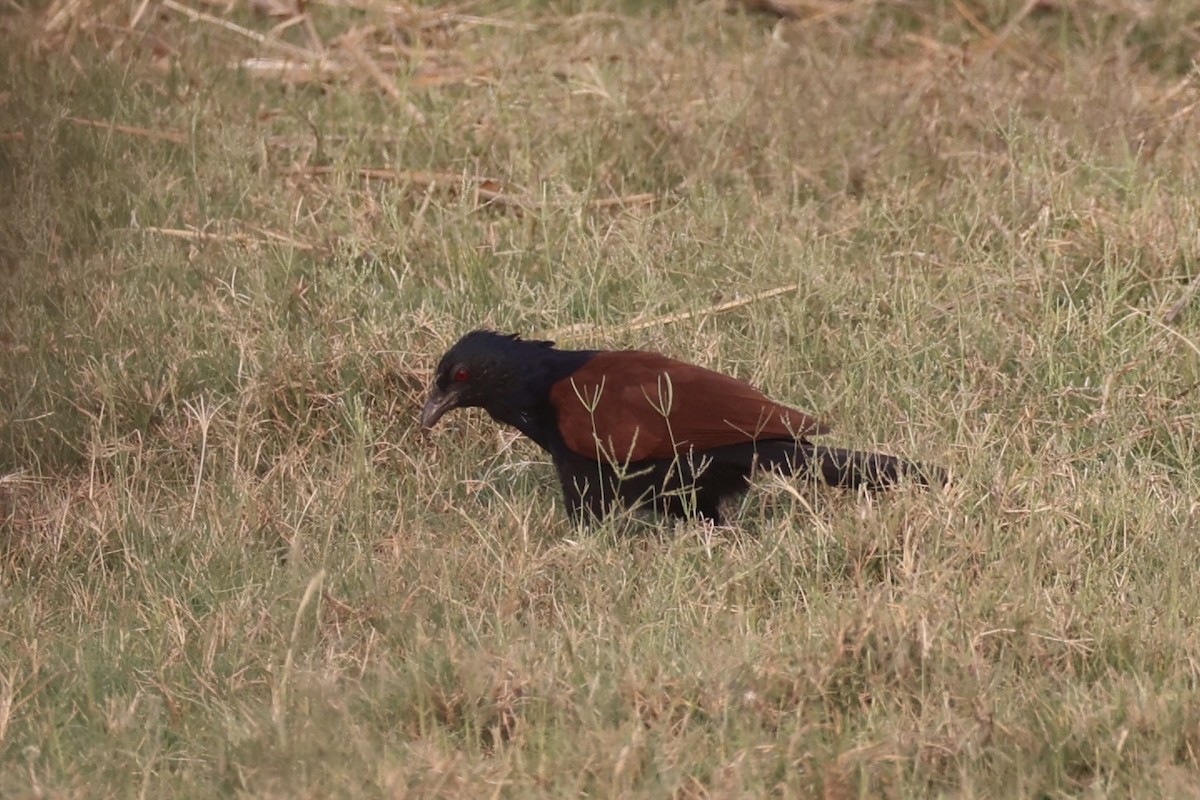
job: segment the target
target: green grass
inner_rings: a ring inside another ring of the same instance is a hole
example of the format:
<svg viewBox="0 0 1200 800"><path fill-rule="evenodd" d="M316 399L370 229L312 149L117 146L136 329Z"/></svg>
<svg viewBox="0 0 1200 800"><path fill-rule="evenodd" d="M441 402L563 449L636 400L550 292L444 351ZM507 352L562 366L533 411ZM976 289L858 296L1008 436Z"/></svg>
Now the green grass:
<svg viewBox="0 0 1200 800"><path fill-rule="evenodd" d="M1198 451L1200 176L1199 4L850 3L806 6L808 17L785 22L712 4L469 4L453 10L312 2L301 24L237 8L109 3L10 5L0 21L0 776L2 797L397 796L1179 797L1200 794ZM652 348L739 376L835 425L829 442L882 449L950 468L950 489L867 498L762 477L723 528L634 517L580 530L569 525L547 457L474 411L455 414L428 440L415 422L435 360L462 332L484 325L543 337L583 323L565 345ZM281 43L326 54L336 69L320 81L257 73L237 63L281 55ZM718 304L794 284L794 290L716 314Z"/></svg>

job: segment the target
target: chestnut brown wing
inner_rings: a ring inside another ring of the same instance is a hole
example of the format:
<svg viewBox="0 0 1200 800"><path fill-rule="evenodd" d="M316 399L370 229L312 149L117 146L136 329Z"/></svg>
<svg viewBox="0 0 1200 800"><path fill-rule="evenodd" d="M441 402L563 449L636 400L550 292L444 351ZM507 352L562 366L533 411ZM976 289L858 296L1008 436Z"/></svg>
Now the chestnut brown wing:
<svg viewBox="0 0 1200 800"><path fill-rule="evenodd" d="M809 415L776 403L751 386L735 378L649 352L635 351L600 352L574 373L551 386L550 399L557 412L558 425L567 446L579 455L623 463L672 457L716 447L768 439L797 439L826 432L826 427Z"/></svg>

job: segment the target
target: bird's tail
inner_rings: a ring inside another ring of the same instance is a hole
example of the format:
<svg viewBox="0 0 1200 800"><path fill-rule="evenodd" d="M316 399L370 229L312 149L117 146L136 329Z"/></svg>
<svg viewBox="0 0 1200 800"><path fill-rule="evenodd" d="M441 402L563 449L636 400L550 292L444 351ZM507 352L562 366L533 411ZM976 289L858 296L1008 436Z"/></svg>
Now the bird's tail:
<svg viewBox="0 0 1200 800"><path fill-rule="evenodd" d="M921 485L945 485L947 475L940 469L918 464L891 455L827 447L805 442L796 443L788 442L785 446L764 448L761 442L757 453L760 465L766 468L822 480L830 486L855 489L862 487L869 489L884 489L905 481Z"/></svg>

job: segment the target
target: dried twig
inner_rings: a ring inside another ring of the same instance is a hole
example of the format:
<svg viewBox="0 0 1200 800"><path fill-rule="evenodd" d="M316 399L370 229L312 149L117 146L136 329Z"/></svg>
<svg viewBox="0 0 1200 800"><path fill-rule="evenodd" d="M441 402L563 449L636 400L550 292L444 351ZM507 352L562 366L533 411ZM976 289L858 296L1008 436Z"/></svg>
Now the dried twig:
<svg viewBox="0 0 1200 800"><path fill-rule="evenodd" d="M527 208L533 205L532 201L517 195L510 194L504 191L502 185L495 181L489 180L483 180L475 186L474 191L477 202L481 200L491 203L522 209Z"/></svg>
<svg viewBox="0 0 1200 800"><path fill-rule="evenodd" d="M1026 8L1022 9L1010 24L999 34L994 33L977 15L960 0L952 0L954 6L960 15L983 39L983 43L974 51L979 55L986 57L993 55L996 51L1002 49L1027 69L1032 69L1035 65L1033 61L1014 47L1007 41L1017 23L1036 6L1036 2L1027 2Z"/></svg>
<svg viewBox="0 0 1200 800"><path fill-rule="evenodd" d="M695 318L720 314L758 302L796 291L800 288L798 283L766 290L695 311L681 312L658 316L647 320L637 321L613 327L600 326L590 323L578 323L558 329L548 334L552 338L557 339L562 338L567 339L603 331L610 334L622 335L653 327L681 322Z"/></svg>
<svg viewBox="0 0 1200 800"><path fill-rule="evenodd" d="M267 239L263 239L243 234L228 234L214 233L192 229L179 229L143 226L140 230L147 232L194 241L211 241L240 244L253 244L264 245L279 242L304 251L322 251L321 247L292 238L283 234L263 229L258 229Z"/></svg>
<svg viewBox="0 0 1200 800"><path fill-rule="evenodd" d="M485 68L473 70L449 68L421 69L412 77L412 86L420 88L428 88L460 84L472 85L483 84L493 84L497 82L492 70Z"/></svg>
<svg viewBox="0 0 1200 800"><path fill-rule="evenodd" d="M404 108L407 113L415 120L420 123L426 123L425 115L408 100L396 85L394 80L390 79L379 66L362 47L357 35L352 34L342 37L340 43L341 47L360 68L398 105Z"/></svg>
<svg viewBox="0 0 1200 800"><path fill-rule="evenodd" d="M651 193L641 193L632 195L595 199L588 202L587 206L591 208L600 209L615 207L627 208L655 204L661 199L658 195Z"/></svg>
<svg viewBox="0 0 1200 800"><path fill-rule="evenodd" d="M47 18L42 27L44 33L53 33L68 27L72 22L78 18L83 6L82 0L65 0L65 2L51 5L48 11Z"/></svg>
<svg viewBox="0 0 1200 800"><path fill-rule="evenodd" d="M461 184L464 179L463 175L455 173L414 170L401 170L373 167L363 167L352 171L359 176L366 179L413 183L419 185L446 184ZM334 166L306 166L292 171L310 176L320 176L332 174L338 171ZM490 179L478 178L476 180L484 181Z"/></svg>
<svg viewBox="0 0 1200 800"><path fill-rule="evenodd" d="M499 182L488 178L466 178L461 174L414 170L416 171L365 167L353 171L360 177L365 179L407 183L426 188L431 187L444 187L447 191L456 192L464 188L464 183L474 183L473 191L476 197L488 203L518 208L528 208L534 204L522 196L505 191ZM316 176L330 174L336 171L332 166L306 166L294 169L293 174Z"/></svg>
<svg viewBox="0 0 1200 800"><path fill-rule="evenodd" d="M1043 0L1026 0L1024 5L1004 26L1000 31L992 36L990 40L981 48L980 55L989 56L1001 47L1006 45L1008 39L1020 24L1038 5Z"/></svg>
<svg viewBox="0 0 1200 800"><path fill-rule="evenodd" d="M343 71L340 66L326 59L316 63L308 61L302 62L289 58L254 57L240 60L231 66L240 69L255 77L268 78L294 84L305 84L339 75Z"/></svg>
<svg viewBox="0 0 1200 800"><path fill-rule="evenodd" d="M397 170L384 168L364 167L353 171L361 178L411 184L424 188L443 188L447 191L456 192L468 184L476 199L485 203L501 205L521 209L531 208L538 204L526 196L506 190L500 182L490 178L476 176L472 178L456 173L416 170ZM595 199L584 203L587 207L595 209L628 208L654 204L662 198L652 192L630 195ZM292 174L311 176L327 175L336 172L336 168L329 166L298 166L292 169Z"/></svg>
<svg viewBox="0 0 1200 800"><path fill-rule="evenodd" d="M406 22L410 22L423 29L456 23L466 26L482 26L529 31L537 30L539 26L533 23L514 21L463 13L454 9L439 9L423 8L406 3L384 3L381 8L384 13L394 16L403 17ZM367 0L309 0L309 5L315 4L335 6L339 9L351 8L360 11L375 11L380 4Z"/></svg>
<svg viewBox="0 0 1200 800"><path fill-rule="evenodd" d="M250 39L258 43L290 54L306 60L317 60L319 56L306 49L243 27L227 20L191 8L173 0L162 0L162 5L186 16L191 20L203 22L220 27Z"/></svg>
<svg viewBox="0 0 1200 800"><path fill-rule="evenodd" d="M538 29L538 24L505 20L494 17L485 17L474 15L449 12L438 12L435 16L422 22L420 26L425 27L450 23L455 23L472 26L480 26L529 31L534 31ZM388 11L392 11L393 7L388 6Z"/></svg>
<svg viewBox="0 0 1200 800"><path fill-rule="evenodd" d="M66 121L82 126L108 130L121 133L162 141L166 141L176 144L185 144L188 140L187 134L173 131L163 131L134 126L120 125L115 123L76 117L65 117Z"/></svg>
<svg viewBox="0 0 1200 800"><path fill-rule="evenodd" d="M241 69L255 77L281 80L297 84L342 77L353 67L349 64L344 64L327 57L316 61L302 61L292 58L264 57L253 57L238 60L231 65L235 68ZM460 84L472 85L494 83L495 79L491 71L486 69L472 70L439 68L435 69L419 68L409 79L409 86L422 89ZM386 77L387 62L381 64L373 61L383 80L382 85L390 96L398 100L399 89ZM416 118L424 119L423 113L411 103L405 103L405 109Z"/></svg>
<svg viewBox="0 0 1200 800"><path fill-rule="evenodd" d="M1174 303L1171 306L1163 316L1163 321L1168 324L1173 322L1185 308L1200 287L1200 276L1192 280L1185 289L1183 295Z"/></svg>
<svg viewBox="0 0 1200 800"><path fill-rule="evenodd" d="M393 100L399 103L404 101L403 95L393 81L389 79L377 63L364 51L358 36L353 34L341 37L339 45L361 69L366 72L375 83Z"/></svg>

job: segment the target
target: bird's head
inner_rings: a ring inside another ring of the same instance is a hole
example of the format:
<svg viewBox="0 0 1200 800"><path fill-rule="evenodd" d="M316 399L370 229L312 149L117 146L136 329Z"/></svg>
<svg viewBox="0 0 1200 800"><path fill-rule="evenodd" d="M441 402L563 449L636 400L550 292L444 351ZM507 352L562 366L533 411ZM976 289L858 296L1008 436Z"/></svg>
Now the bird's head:
<svg viewBox="0 0 1200 800"><path fill-rule="evenodd" d="M439 361L428 398L421 412L420 423L423 431L430 431L444 415L455 408L480 407L491 409L495 404L502 402L508 393L518 387L535 351L543 351L554 343L547 341L525 341L514 335L507 335L485 330L477 330L463 336Z"/></svg>

